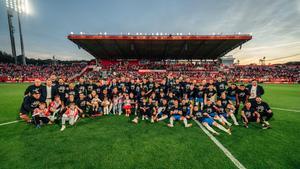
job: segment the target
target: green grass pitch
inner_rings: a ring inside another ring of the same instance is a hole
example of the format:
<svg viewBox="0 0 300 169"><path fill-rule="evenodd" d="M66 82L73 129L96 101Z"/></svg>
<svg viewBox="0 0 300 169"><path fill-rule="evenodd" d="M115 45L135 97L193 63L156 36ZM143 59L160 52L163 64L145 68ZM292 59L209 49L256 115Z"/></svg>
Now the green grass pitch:
<svg viewBox="0 0 300 169"><path fill-rule="evenodd" d="M75 169L102 168L106 169L115 168L125 169L130 168L142 169L147 168L187 169L192 168L236 168L233 164L223 153L205 134L195 123L192 128L185 129L178 121L173 129L168 128L164 122L152 124L144 122L134 126L125 116L107 116L94 119L82 119L75 127L69 127L63 132L59 132L60 126L43 126L40 130L22 122L0 126L0 168L26 168L30 169L41 168L70 168ZM217 138L247 169L276 168L300 168L300 112L286 111L274 109L274 117L270 122L273 129L267 130L261 130L258 126L252 125L247 129L241 127L233 127L233 136L222 133ZM300 110L300 85L264 85L266 92L263 98L274 108ZM0 84L0 123L16 120L23 93L28 84Z"/></svg>

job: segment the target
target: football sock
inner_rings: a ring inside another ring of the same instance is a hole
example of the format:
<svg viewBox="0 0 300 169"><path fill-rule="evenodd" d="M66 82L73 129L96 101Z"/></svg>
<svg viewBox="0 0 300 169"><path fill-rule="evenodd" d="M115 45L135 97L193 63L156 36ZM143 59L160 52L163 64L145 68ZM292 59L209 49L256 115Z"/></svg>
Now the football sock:
<svg viewBox="0 0 300 169"><path fill-rule="evenodd" d="M219 124L215 125L221 130L222 130L227 133L228 133L228 130L221 125Z"/></svg>
<svg viewBox="0 0 300 169"><path fill-rule="evenodd" d="M211 126L207 125L204 126L209 130L209 131L213 133L217 133Z"/></svg>
<svg viewBox="0 0 300 169"><path fill-rule="evenodd" d="M227 119L222 116L221 117L222 119L227 125L231 126L231 123L230 123L226 120Z"/></svg>
<svg viewBox="0 0 300 169"><path fill-rule="evenodd" d="M170 124L173 125L173 120L174 122L173 118L170 118Z"/></svg>
<svg viewBox="0 0 300 169"><path fill-rule="evenodd" d="M234 114L231 114L230 116L232 119L234 123L234 124L238 124L238 123Z"/></svg>
<svg viewBox="0 0 300 169"><path fill-rule="evenodd" d="M187 126L188 125L187 120L185 117L183 121L185 126Z"/></svg>

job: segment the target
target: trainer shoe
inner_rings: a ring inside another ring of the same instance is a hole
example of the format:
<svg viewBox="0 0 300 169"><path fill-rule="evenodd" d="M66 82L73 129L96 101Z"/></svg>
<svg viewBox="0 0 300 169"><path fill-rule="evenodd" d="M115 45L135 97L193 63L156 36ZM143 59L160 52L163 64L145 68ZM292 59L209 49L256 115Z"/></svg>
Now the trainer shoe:
<svg viewBox="0 0 300 169"><path fill-rule="evenodd" d="M217 132L215 132L211 134L218 136L221 135Z"/></svg>
<svg viewBox="0 0 300 169"><path fill-rule="evenodd" d="M230 123L226 124L229 126L232 126L232 124Z"/></svg>
<svg viewBox="0 0 300 169"><path fill-rule="evenodd" d="M172 127L171 128L175 126L171 124L168 124L168 127Z"/></svg>
<svg viewBox="0 0 300 169"><path fill-rule="evenodd" d="M192 124L188 124L184 127L188 128L192 126Z"/></svg>
<svg viewBox="0 0 300 169"><path fill-rule="evenodd" d="M64 131L66 127L66 126L63 125L61 129L60 130L60 131Z"/></svg>
<svg viewBox="0 0 300 169"><path fill-rule="evenodd" d="M269 129L271 127L267 125L263 127L261 128L263 129Z"/></svg>

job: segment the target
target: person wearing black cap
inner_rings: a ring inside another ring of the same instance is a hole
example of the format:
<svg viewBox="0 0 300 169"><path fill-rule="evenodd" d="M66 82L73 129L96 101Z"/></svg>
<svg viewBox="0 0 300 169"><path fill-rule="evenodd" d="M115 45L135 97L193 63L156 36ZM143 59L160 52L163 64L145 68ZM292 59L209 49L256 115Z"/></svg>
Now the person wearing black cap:
<svg viewBox="0 0 300 169"><path fill-rule="evenodd" d="M29 97L29 95L25 97L21 106L20 111L20 118L27 122L31 122L30 116L33 112L34 109L38 107L40 102L41 102L41 95L39 91L37 90L38 91L33 91L33 92Z"/></svg>

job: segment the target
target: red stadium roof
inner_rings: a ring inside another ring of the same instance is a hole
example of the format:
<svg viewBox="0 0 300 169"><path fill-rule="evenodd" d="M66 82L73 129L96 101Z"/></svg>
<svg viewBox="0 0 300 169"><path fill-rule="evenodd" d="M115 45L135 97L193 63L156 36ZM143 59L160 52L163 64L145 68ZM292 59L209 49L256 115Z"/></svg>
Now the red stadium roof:
<svg viewBox="0 0 300 169"><path fill-rule="evenodd" d="M237 47L252 39L252 36L248 35L185 35L181 36L175 35L162 36L144 35L72 35L68 35L68 39L72 41L80 47L84 49L96 58L101 59L151 59L155 60L170 59L218 59Z"/></svg>

